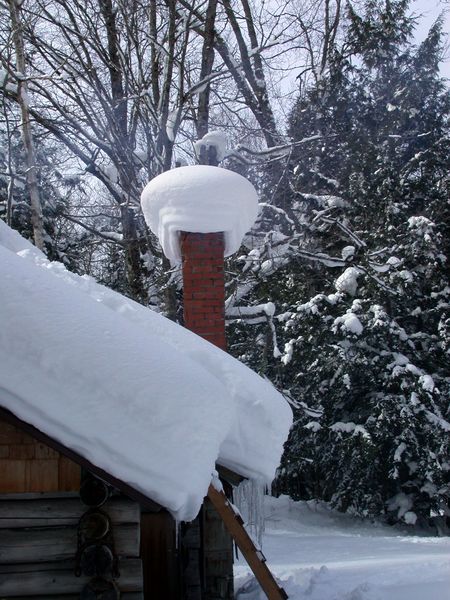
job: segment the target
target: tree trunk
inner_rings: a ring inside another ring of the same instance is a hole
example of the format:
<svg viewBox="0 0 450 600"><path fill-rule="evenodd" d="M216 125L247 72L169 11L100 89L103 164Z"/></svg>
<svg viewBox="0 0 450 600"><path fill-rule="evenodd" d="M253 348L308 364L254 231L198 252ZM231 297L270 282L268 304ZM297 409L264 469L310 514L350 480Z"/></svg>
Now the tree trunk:
<svg viewBox="0 0 450 600"><path fill-rule="evenodd" d="M141 258L140 246L135 214L132 208L128 206L121 206L121 219L123 231L123 237L125 244L125 258L127 279L131 297L138 302L146 305L148 300L148 293L145 284L145 270Z"/></svg>
<svg viewBox="0 0 450 600"><path fill-rule="evenodd" d="M26 177L30 197L31 219L35 244L40 250L44 250L44 228L41 203L37 177L36 157L31 128L30 116L28 106L28 95L26 79L26 72L25 53L20 12L20 6L17 0L9 0L9 9L12 28L12 32L16 56L16 68L20 75L18 83L18 101L20 106L22 122L22 134L25 150L27 168Z"/></svg>

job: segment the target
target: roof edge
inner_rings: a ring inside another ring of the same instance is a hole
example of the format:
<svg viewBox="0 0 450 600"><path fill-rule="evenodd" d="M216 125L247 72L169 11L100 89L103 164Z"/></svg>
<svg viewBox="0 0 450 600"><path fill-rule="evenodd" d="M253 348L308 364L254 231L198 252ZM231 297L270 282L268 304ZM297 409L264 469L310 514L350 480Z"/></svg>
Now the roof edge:
<svg viewBox="0 0 450 600"><path fill-rule="evenodd" d="M127 496L139 503L142 507L151 512L159 512L165 508L129 484L115 477L106 471L91 462L83 456L48 435L25 421L16 416L13 412L5 408L0 403L0 418L21 429L39 441L47 445L66 457L72 460L80 466L90 471L110 485L122 492Z"/></svg>

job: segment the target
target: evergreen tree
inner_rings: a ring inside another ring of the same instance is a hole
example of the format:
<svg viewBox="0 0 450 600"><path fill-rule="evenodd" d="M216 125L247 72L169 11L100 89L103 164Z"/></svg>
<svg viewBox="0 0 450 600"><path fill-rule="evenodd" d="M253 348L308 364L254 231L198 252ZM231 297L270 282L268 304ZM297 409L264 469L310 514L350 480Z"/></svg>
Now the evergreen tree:
<svg viewBox="0 0 450 600"><path fill-rule="evenodd" d="M450 97L438 70L442 46L441 21L437 22L417 50L411 42L414 21L408 14L408 1L370 1L363 17L349 8L346 44L353 60L335 52L327 80L297 102L290 118L290 132L294 140L320 133L322 141L308 152L294 153L291 174L296 206L304 231L297 270L289 273L291 299L286 295L284 314L279 316L285 340L282 371L275 363L271 375L281 381L296 407L296 423L287 446L279 482L282 488L297 497L318 497L332 502L335 507L365 515L385 514L391 520L443 522L449 513L449 439L448 308L449 297L447 248L449 143L448 138ZM311 261L318 279L310 285L314 295L308 297L306 279L311 280ZM304 266L305 248L308 252L309 267Z"/></svg>

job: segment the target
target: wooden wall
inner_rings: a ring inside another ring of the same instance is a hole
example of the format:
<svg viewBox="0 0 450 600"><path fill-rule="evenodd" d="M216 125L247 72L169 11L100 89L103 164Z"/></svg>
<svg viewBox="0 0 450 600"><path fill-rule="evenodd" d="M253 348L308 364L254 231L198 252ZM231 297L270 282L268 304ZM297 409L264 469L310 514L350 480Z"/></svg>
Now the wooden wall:
<svg viewBox="0 0 450 600"><path fill-rule="evenodd" d="M177 524L173 518L166 510L155 513L141 513L141 557L143 565L144 596L145 600L180 600L181 596L180 578L176 533Z"/></svg>
<svg viewBox="0 0 450 600"><path fill-rule="evenodd" d="M79 600L81 590L92 578L88 576L75 577L78 523L86 508L75 494L58 492L45 494L0 494L0 600ZM139 557L140 535L140 509L138 504L122 497L111 497L101 509L110 516L114 538L114 547L119 559L120 576L115 580L123 600L143 600L142 563Z"/></svg>
<svg viewBox="0 0 450 600"><path fill-rule="evenodd" d="M80 467L74 462L5 421L0 420L0 493L43 492L70 491L78 491L80 486Z"/></svg>

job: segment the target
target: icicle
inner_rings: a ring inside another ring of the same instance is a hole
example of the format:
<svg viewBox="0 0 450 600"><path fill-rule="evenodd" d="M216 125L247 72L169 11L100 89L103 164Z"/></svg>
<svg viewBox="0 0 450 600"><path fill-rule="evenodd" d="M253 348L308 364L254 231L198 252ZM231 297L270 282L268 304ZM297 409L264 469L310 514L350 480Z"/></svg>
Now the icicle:
<svg viewBox="0 0 450 600"><path fill-rule="evenodd" d="M265 528L264 501L264 496L266 492L266 486L257 481L251 480L244 480L235 491L235 502L245 521L247 531L260 548L262 544L262 538Z"/></svg>

